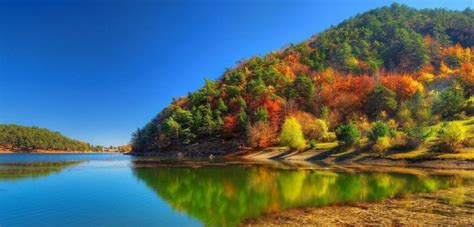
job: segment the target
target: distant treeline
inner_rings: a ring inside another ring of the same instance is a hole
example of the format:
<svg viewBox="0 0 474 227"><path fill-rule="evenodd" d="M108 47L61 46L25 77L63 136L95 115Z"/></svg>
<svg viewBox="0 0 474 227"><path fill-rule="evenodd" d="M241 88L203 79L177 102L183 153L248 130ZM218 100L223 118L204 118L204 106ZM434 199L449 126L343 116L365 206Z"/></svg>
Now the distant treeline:
<svg viewBox="0 0 474 227"><path fill-rule="evenodd" d="M0 146L7 149L14 150L53 150L76 151L102 151L102 146L94 146L87 143L69 138L64 136L58 132L54 132L44 128L22 126L11 124L0 124Z"/></svg>

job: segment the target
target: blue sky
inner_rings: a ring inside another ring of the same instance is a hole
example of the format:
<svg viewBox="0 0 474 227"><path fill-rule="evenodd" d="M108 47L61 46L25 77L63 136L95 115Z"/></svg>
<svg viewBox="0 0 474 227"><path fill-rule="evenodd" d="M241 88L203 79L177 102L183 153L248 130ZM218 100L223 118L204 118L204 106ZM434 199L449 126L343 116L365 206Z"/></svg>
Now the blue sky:
<svg viewBox="0 0 474 227"><path fill-rule="evenodd" d="M175 97L183 96L203 85L204 78L215 79L227 68L234 66L239 60L285 47L289 44L305 40L314 34L366 10L390 4L395 1L360 0L356 1L246 0L213 0L158 0L154 1L128 0L0 0L0 123L11 123L23 125L45 127L71 137L95 144L108 145L119 145L129 142L131 132L145 124ZM416 8L432 8L439 7L462 10L473 5L471 0L423 0L419 1L397 1Z"/></svg>

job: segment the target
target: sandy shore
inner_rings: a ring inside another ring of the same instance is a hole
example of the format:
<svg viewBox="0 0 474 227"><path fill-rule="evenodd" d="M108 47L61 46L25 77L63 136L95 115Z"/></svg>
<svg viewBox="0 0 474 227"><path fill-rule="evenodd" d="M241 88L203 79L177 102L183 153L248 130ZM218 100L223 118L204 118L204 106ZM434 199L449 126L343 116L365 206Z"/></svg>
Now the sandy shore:
<svg viewBox="0 0 474 227"><path fill-rule="evenodd" d="M369 226L373 225L380 226L470 226L474 225L474 186L467 188L459 188L442 190L431 193L426 193L407 195L399 199L388 199L384 201L376 203L355 203L334 205L322 207L296 208L283 211L271 214L255 219L245 221L241 226L249 226L256 225L260 226L279 225L295 226L300 225L331 226Z"/></svg>

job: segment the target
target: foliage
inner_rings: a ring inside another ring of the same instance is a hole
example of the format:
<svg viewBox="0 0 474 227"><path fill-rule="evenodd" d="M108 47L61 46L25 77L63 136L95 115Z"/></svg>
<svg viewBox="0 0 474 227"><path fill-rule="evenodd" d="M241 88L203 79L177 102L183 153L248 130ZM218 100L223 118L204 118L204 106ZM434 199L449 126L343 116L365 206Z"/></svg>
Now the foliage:
<svg viewBox="0 0 474 227"><path fill-rule="evenodd" d="M438 139L440 140L440 144L442 149L446 149L448 151L453 151L455 150L461 145L465 138L465 133L466 135L465 129L460 123L456 122L446 122L441 125L441 127L437 134Z"/></svg>
<svg viewBox="0 0 474 227"><path fill-rule="evenodd" d="M356 126L352 123L347 123L349 124L340 125L336 131L336 136L338 140L341 145L350 146L351 146L359 142L360 138L360 132Z"/></svg>
<svg viewBox="0 0 474 227"><path fill-rule="evenodd" d="M463 109L466 101L464 97L464 93L463 89L455 84L452 86L446 89L439 94L438 98L435 102L433 107L433 111L437 114L444 118L454 118L455 114L460 113Z"/></svg>
<svg viewBox="0 0 474 227"><path fill-rule="evenodd" d="M395 111L397 107L396 93L382 85L377 85L369 95L365 101L365 108L367 112L370 116L375 117L382 112L391 113Z"/></svg>
<svg viewBox="0 0 474 227"><path fill-rule="evenodd" d="M307 141L319 141L325 136L328 131L328 128L324 120L318 119L309 113L303 112L298 112L291 115L295 117L300 124L301 125L304 136Z"/></svg>
<svg viewBox="0 0 474 227"><path fill-rule="evenodd" d="M387 136L381 136L383 137L378 137L374 144L373 143L372 148L371 146L372 151L376 152L381 153L388 149L390 146L390 142L391 138Z"/></svg>
<svg viewBox="0 0 474 227"><path fill-rule="evenodd" d="M234 115L229 115L224 118L224 123L223 130L224 134L228 135L232 135L232 134L237 132L238 128L238 117Z"/></svg>
<svg viewBox="0 0 474 227"><path fill-rule="evenodd" d="M252 147L260 148L264 148L272 145L276 143L277 135L274 128L267 122L259 121L249 126L247 130L247 136L248 144Z"/></svg>
<svg viewBox="0 0 474 227"><path fill-rule="evenodd" d="M370 140L373 142L377 142L377 140L381 137L394 137L395 133L387 124L387 123L380 121L376 121L378 122L375 122L370 132L369 132L367 136L369 140Z"/></svg>
<svg viewBox="0 0 474 227"><path fill-rule="evenodd" d="M301 126L298 122L295 117L291 117L286 119L282 127L282 128L279 139L280 139L280 144L295 149L301 149L305 147L306 146L306 142L304 138Z"/></svg>
<svg viewBox="0 0 474 227"><path fill-rule="evenodd" d="M407 148L409 148L413 149L417 148L425 142L433 133L433 132L429 127L419 126L413 126L415 127L406 128L405 131L407 138L406 144Z"/></svg>
<svg viewBox="0 0 474 227"><path fill-rule="evenodd" d="M424 88L422 84L414 79L410 76L405 74L406 75L389 75L381 77L381 81L383 85L392 91L394 91L399 99L404 100L408 99L414 95L418 92L423 92Z"/></svg>

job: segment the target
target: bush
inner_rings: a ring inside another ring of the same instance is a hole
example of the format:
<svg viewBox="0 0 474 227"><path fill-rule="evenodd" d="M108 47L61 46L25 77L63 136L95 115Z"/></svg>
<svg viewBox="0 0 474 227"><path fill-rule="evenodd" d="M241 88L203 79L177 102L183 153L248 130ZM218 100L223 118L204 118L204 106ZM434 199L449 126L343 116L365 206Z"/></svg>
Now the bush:
<svg viewBox="0 0 474 227"><path fill-rule="evenodd" d="M294 117L291 117L286 119L282 127L282 128L280 136L280 144L284 146L287 146L294 149L301 149L305 147L306 146L306 142L303 136L303 132L302 131L301 126L298 122Z"/></svg>
<svg viewBox="0 0 474 227"><path fill-rule="evenodd" d="M386 123L380 121L376 121L371 130L368 134L368 138L373 142L377 142L378 138L381 137L394 137L395 133Z"/></svg>
<svg viewBox="0 0 474 227"><path fill-rule="evenodd" d="M311 149L315 149L317 146L317 141L316 140L312 140L309 142L309 146Z"/></svg>
<svg viewBox="0 0 474 227"><path fill-rule="evenodd" d="M357 128L353 123L347 123L349 124L341 125L336 131L336 137L339 141L340 145L351 146L359 142L360 138L360 132Z"/></svg>
<svg viewBox="0 0 474 227"><path fill-rule="evenodd" d="M272 145L276 143L276 139L277 135L274 128L267 123L262 121L258 121L252 125L249 125L247 131L247 137L248 143L251 147L264 148Z"/></svg>
<svg viewBox="0 0 474 227"><path fill-rule="evenodd" d="M411 149L415 149L422 145L428 138L428 137L432 135L432 131L430 128L426 127L412 127L405 130L406 136L407 136L405 145L406 147Z"/></svg>
<svg viewBox="0 0 474 227"><path fill-rule="evenodd" d="M444 122L439 130L437 136L440 141L440 147L441 149L445 149L448 151L454 151L461 146L461 145L465 138L465 129L460 123L454 122Z"/></svg>
<svg viewBox="0 0 474 227"><path fill-rule="evenodd" d="M337 140L336 136L334 132L329 132L325 133L321 139L321 142L335 142Z"/></svg>
<svg viewBox="0 0 474 227"><path fill-rule="evenodd" d="M375 144L372 145L372 151L376 152L381 153L388 149L390 146L391 138L387 136L382 136L384 137L378 137L375 143Z"/></svg>

